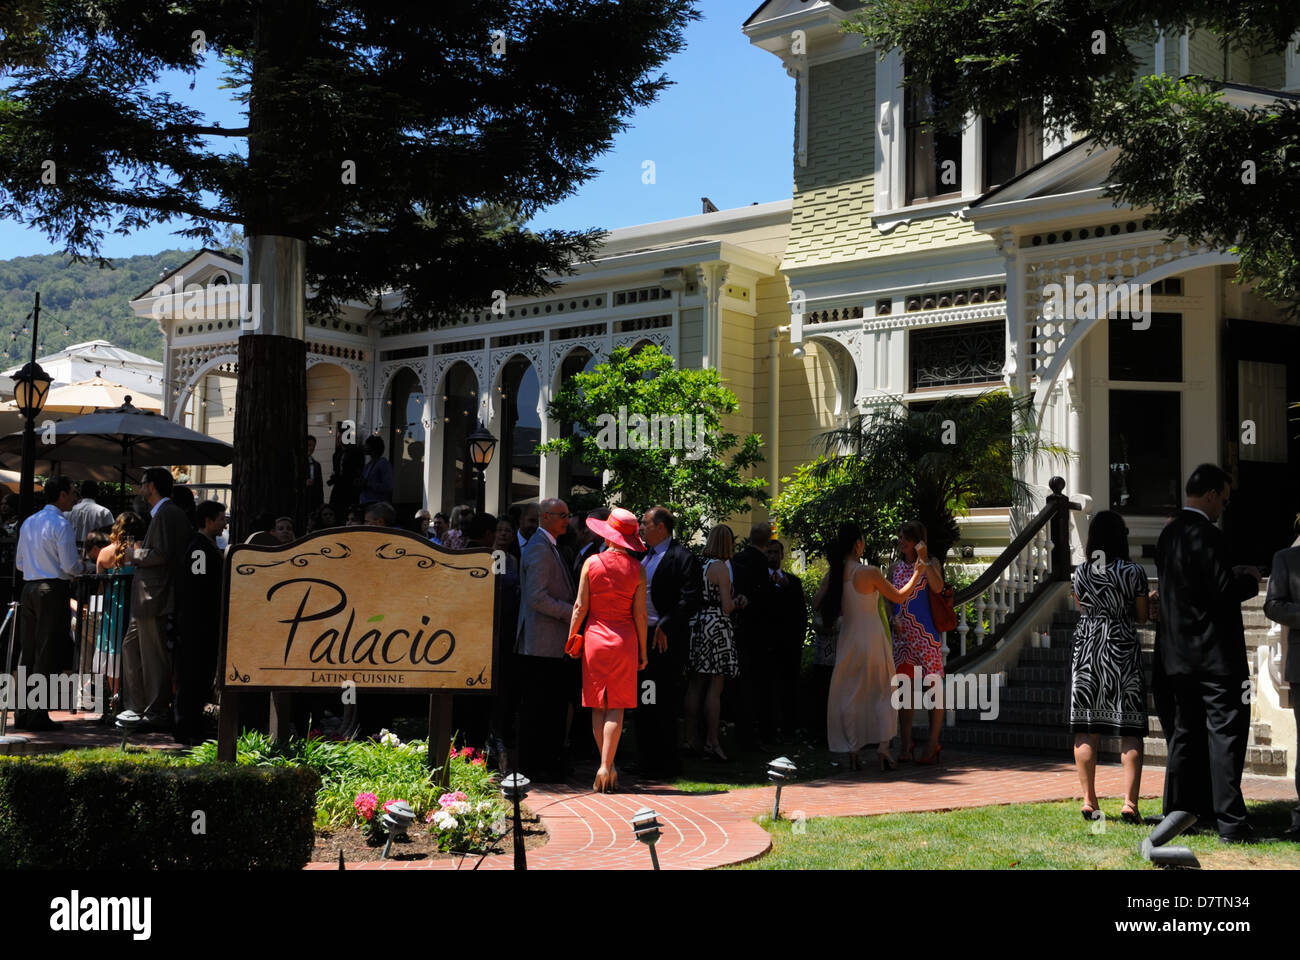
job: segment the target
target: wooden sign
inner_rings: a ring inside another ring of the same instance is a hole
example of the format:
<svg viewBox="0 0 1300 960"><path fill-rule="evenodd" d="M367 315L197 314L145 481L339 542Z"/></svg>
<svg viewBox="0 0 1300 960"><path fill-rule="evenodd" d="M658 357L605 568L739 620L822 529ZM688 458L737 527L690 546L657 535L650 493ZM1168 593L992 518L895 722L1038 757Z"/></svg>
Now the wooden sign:
<svg viewBox="0 0 1300 960"><path fill-rule="evenodd" d="M391 692L488 692L494 681L494 633L497 621L496 582L490 550L448 551L415 534L395 528L356 526L323 531L286 545L269 547L240 544L227 549L222 680L224 690L338 690L344 687Z"/></svg>

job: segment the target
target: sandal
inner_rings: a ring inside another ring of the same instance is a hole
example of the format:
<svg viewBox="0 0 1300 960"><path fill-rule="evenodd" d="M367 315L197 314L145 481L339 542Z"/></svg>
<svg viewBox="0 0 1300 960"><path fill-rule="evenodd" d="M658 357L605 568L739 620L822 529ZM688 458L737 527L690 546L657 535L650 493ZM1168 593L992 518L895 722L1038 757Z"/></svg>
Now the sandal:
<svg viewBox="0 0 1300 960"><path fill-rule="evenodd" d="M1143 819L1137 809L1125 803L1121 812L1120 817L1124 822L1137 825L1143 824Z"/></svg>
<svg viewBox="0 0 1300 960"><path fill-rule="evenodd" d="M1085 803L1081 809L1081 814L1084 819L1090 821L1098 820L1100 811L1098 808Z"/></svg>

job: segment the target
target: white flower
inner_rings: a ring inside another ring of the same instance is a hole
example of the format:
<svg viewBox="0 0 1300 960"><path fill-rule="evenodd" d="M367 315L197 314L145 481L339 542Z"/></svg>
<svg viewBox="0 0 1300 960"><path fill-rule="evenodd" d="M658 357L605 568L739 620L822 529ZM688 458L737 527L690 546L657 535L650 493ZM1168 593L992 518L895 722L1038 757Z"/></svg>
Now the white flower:
<svg viewBox="0 0 1300 960"><path fill-rule="evenodd" d="M446 809L448 813L464 815L471 812L471 806L468 802L462 801L457 801L447 805Z"/></svg>
<svg viewBox="0 0 1300 960"><path fill-rule="evenodd" d="M436 827L440 830L456 830L459 826L459 821L446 810L437 812L434 816L433 821Z"/></svg>
<svg viewBox="0 0 1300 960"><path fill-rule="evenodd" d="M400 739L393 733L392 733L385 728L380 731L379 742L383 745L400 748L402 745Z"/></svg>
<svg viewBox="0 0 1300 960"><path fill-rule="evenodd" d="M491 801L485 800L478 803L475 808L476 812L482 812L491 810L493 805Z"/></svg>
<svg viewBox="0 0 1300 960"><path fill-rule="evenodd" d="M494 834L499 836L507 832L509 828L508 822L504 819L498 819L491 824L491 829Z"/></svg>

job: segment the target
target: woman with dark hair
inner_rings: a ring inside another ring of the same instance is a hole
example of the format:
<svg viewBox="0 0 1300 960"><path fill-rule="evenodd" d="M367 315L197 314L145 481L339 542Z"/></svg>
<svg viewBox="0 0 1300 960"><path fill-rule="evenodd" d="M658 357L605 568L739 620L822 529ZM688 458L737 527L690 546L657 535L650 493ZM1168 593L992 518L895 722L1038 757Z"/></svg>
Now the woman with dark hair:
<svg viewBox="0 0 1300 960"><path fill-rule="evenodd" d="M841 524L829 556L828 590L822 604L823 620L829 625L842 615L827 706L828 744L833 755L846 755L850 769L859 769L859 751L868 743L876 743L881 770L893 769L896 764L888 749L897 728L897 715L891 702L894 666L887 622L881 598L898 603L922 580L923 571L918 568L902 591L895 588L877 567L860 564L865 545L860 528L852 522Z"/></svg>
<svg viewBox="0 0 1300 960"><path fill-rule="evenodd" d="M920 521L907 521L900 525L896 546L900 557L890 568L889 581L899 589L919 570L923 575L914 588L902 590L906 599L897 603L891 615L894 660L898 671L913 682L918 675L942 677L944 669L942 637L934 624L931 606L931 591L940 592L945 587L940 559L929 557L926 549L927 531ZM929 764L938 762L941 750L939 742L943 719L942 704L930 710L929 738L926 748L918 763ZM912 704L900 710L900 763L913 761Z"/></svg>
<svg viewBox="0 0 1300 960"><path fill-rule="evenodd" d="M1148 731L1146 694L1136 622L1148 619L1148 580L1143 568L1128 559L1127 529L1123 517L1113 511L1102 511L1093 518L1088 531L1085 559L1073 572L1073 592L1081 613L1073 644L1070 728L1075 735L1074 757L1084 796L1082 815L1089 820L1098 818L1095 776L1100 735L1120 736L1126 799L1120 816L1127 822L1142 823L1138 808L1143 739Z"/></svg>

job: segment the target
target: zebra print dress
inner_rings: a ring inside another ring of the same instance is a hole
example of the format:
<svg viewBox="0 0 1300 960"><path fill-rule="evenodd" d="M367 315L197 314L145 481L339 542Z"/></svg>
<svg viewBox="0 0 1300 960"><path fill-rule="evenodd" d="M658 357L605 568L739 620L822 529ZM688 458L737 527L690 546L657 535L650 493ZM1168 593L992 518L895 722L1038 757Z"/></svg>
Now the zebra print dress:
<svg viewBox="0 0 1300 960"><path fill-rule="evenodd" d="M1073 588L1082 613L1073 639L1070 732L1142 737L1148 733L1146 694L1133 606L1136 598L1147 594L1148 582L1143 568L1131 562L1116 559L1099 572L1090 560L1077 566L1073 574Z"/></svg>

